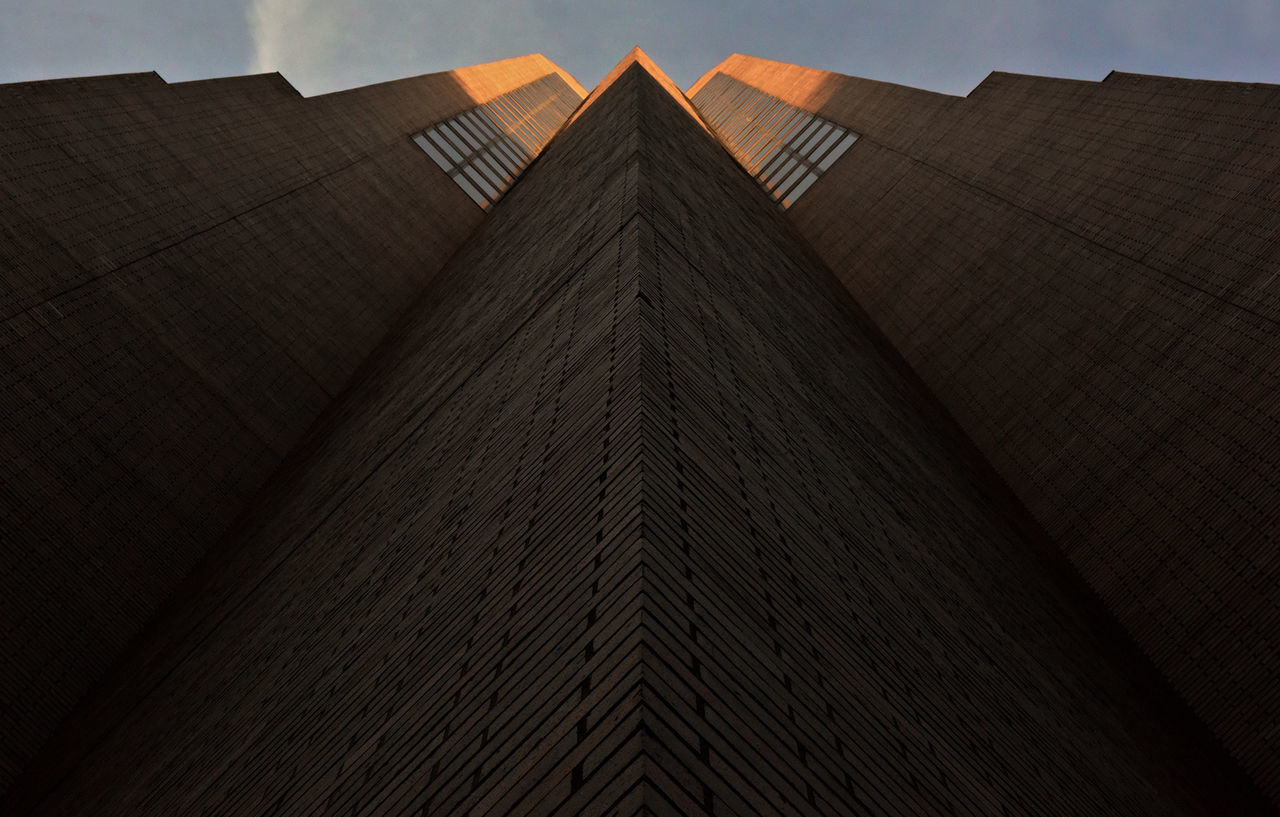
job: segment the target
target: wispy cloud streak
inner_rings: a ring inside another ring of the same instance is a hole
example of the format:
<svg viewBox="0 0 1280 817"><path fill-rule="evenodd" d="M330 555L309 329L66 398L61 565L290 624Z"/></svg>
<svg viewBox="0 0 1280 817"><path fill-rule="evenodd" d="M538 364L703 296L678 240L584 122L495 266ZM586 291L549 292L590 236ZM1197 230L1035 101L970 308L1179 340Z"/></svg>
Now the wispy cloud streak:
<svg viewBox="0 0 1280 817"><path fill-rule="evenodd" d="M532 0L503 0L482 5L432 0L251 0L246 14L253 43L253 70L281 72L307 94L494 60L535 51L547 51L548 42L559 42L554 30Z"/></svg>

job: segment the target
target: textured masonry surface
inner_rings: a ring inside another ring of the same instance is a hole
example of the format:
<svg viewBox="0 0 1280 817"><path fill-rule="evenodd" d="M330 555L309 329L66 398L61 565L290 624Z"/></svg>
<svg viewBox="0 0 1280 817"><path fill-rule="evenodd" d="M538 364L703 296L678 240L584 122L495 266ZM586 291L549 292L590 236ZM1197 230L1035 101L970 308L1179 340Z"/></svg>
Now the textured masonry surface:
<svg viewBox="0 0 1280 817"><path fill-rule="evenodd" d="M410 140L408 134L492 95L559 71L539 56L303 99L278 74L166 85L155 73L0 86L0 495L0 793L5 789L96 680L121 659L125 647L256 492L426 283L481 220L483 214Z"/></svg>
<svg viewBox="0 0 1280 817"><path fill-rule="evenodd" d="M66 757L66 771L36 814L348 813L371 814L1185 814L1250 813L1249 801L1156 702L1162 694L1105 642L1107 629L1061 567L1012 527L1006 502L986 489L947 421L881 346L835 278L817 262L758 188L640 65L631 65L555 140L442 272L209 564L164 618L104 704L86 755Z"/></svg>
<svg viewBox="0 0 1280 817"><path fill-rule="evenodd" d="M790 210L791 220L930 387L1152 660L1270 796L1280 803L1280 304L1275 279L1280 260L1280 87L1113 74L1100 84L994 73L965 100L736 55L717 69L858 131L864 137Z"/></svg>

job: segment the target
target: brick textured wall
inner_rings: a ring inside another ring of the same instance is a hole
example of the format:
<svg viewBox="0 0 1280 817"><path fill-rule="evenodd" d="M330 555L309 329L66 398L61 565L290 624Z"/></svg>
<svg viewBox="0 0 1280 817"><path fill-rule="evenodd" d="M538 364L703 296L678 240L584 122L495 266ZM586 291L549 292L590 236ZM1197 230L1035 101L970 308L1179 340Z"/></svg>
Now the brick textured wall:
<svg viewBox="0 0 1280 817"><path fill-rule="evenodd" d="M789 213L794 222L1057 541L1116 617L1273 799L1280 800L1280 580L1276 508L1280 506L1280 306L1274 279L1280 264L1280 87L1113 74L1100 84L994 73L964 100L737 56L721 69L865 134Z"/></svg>
<svg viewBox="0 0 1280 817"><path fill-rule="evenodd" d="M1007 502L985 490L954 430L860 319L849 298L752 183L643 67L630 62L500 203L327 416L290 470L280 475L122 675L56 788L40 800L35 814L355 813L370 814L1142 814L1249 813L1249 799L1213 778L1215 762L1159 708L1159 689L1100 640L1106 629L1064 572L1010 525Z"/></svg>
<svg viewBox="0 0 1280 817"><path fill-rule="evenodd" d="M230 522L481 217L481 211L408 139L411 132L505 90L559 70L540 57L529 57L303 100L278 74L167 85L154 73L0 86L0 462L0 656L0 792L90 685L116 660L132 636Z"/></svg>

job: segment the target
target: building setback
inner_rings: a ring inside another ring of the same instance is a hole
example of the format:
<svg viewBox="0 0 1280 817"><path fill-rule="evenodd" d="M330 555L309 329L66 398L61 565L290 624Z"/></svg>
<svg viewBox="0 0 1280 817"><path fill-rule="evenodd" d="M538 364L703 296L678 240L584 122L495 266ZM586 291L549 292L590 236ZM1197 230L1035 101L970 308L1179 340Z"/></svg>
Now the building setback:
<svg viewBox="0 0 1280 817"><path fill-rule="evenodd" d="M1252 242L1205 241L1265 266L1278 219L1262 181L1267 129L1251 119L1256 149L1226 150L1228 125L1209 103L1189 106L1223 129L1201 141L1169 135L1179 81L1122 77L1094 84L995 76L964 100L736 56L685 96L637 49L591 93L535 56L305 100L274 76L167 86L152 75L8 86L4 149L5 449L17 467L3 490L7 674L0 676L9 810L37 814L1273 814L1276 788L1274 503L1275 334L1262 331L1265 283L1235 266L1195 313L1159 313L1188 349L1206 337L1255 368L1161 346L1171 372L1124 380L1096 358L1128 362L1155 328L1099 283L1108 273L1140 305L1156 276L1196 268L1134 222L1216 183L1250 203ZM1142 448L1144 423L1177 442L1195 410L1173 383L1205 400L1196 438L1257 440L1197 505L1138 501L1180 487L1175 474L1219 467L1188 442L1175 457ZM1092 141L1121 101L1150 109L1118 157ZM1093 231L1074 217L1142 199L1150 209ZM1202 142L1219 146L1221 167L1192 178L1178 162L1208 163ZM1246 86L1274 118L1276 89ZM1259 511L1226 524L1235 496ZM1253 318L1220 318L1249 295ZM1169 163L1159 184L1134 167Z"/></svg>

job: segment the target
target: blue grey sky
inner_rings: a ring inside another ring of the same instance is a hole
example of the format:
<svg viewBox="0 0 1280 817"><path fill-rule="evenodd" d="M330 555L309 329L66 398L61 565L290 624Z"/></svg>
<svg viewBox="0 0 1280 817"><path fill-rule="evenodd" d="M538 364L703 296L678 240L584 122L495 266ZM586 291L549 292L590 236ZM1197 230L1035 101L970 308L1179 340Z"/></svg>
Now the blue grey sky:
<svg viewBox="0 0 1280 817"><path fill-rule="evenodd" d="M306 95L535 52L545 53L590 88L635 44L645 49L683 88L733 51L955 94L965 94L993 70L1099 80L1110 70L1244 81L1280 83L1280 0L972 0L962 3L933 0L794 0L788 3L633 0L601 4L569 0L504 0L500 2L413 0L0 0L0 82L69 76L154 70L170 81L278 70Z"/></svg>

